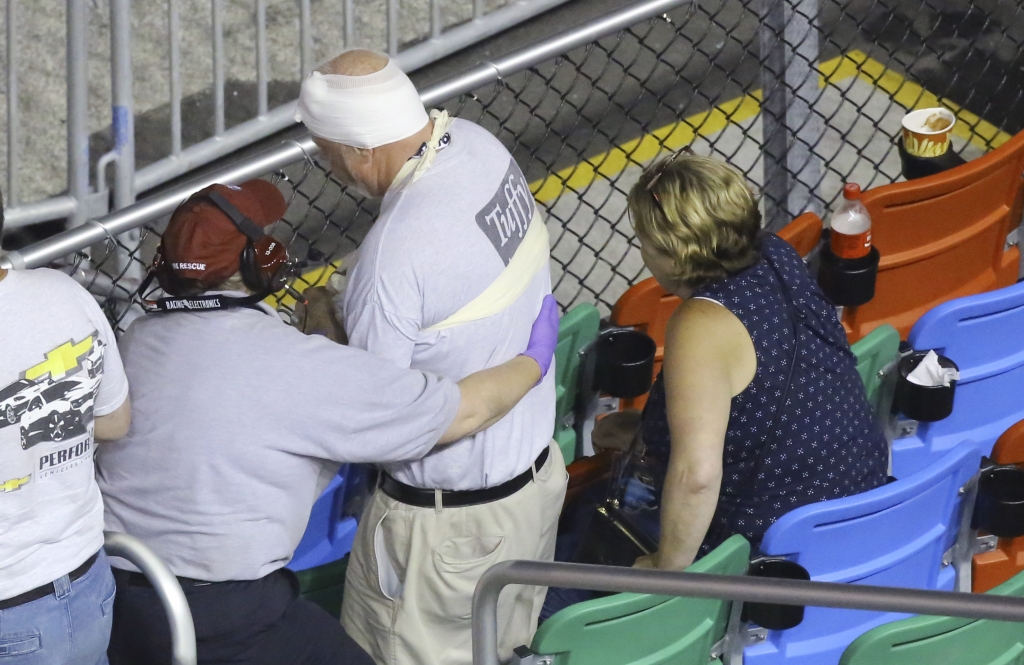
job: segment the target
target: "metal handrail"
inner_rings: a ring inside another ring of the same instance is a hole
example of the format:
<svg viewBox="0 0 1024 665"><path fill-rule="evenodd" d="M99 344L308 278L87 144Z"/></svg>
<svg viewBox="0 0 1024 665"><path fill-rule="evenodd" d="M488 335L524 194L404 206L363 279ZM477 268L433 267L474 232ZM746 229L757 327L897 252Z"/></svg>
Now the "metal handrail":
<svg viewBox="0 0 1024 665"><path fill-rule="evenodd" d="M272 172L297 161L314 155L319 151L309 136L296 141L287 141L276 147L175 187L156 196L145 199L105 217L65 231L19 251L12 251L0 257L0 267L23 269L42 267L57 259L133 229L169 213L192 194L214 182L234 184ZM424 105L430 107L487 84L493 83L577 47L618 32L642 21L665 13L692 0L645 0L626 8L585 23L571 30L478 66L427 88L420 93Z"/></svg>
<svg viewBox="0 0 1024 665"><path fill-rule="evenodd" d="M164 562L147 546L138 539L125 533L105 532L104 549L108 555L126 559L139 568L152 584L167 614L170 627L173 665L196 665L197 661L196 640L193 619L185 596L177 579Z"/></svg>
<svg viewBox="0 0 1024 665"><path fill-rule="evenodd" d="M608 592L629 592L662 595L881 611L1019 622L1024 622L1024 598L952 592L928 591L902 588L761 578L533 561L510 561L497 564L486 571L476 585L472 608L473 665L498 665L497 638L497 603L500 592L508 584L574 588Z"/></svg>
<svg viewBox="0 0 1024 665"><path fill-rule="evenodd" d="M134 144L134 100L132 90L132 62L129 0L114 0L110 3L112 123L115 145L104 165L114 162L117 174L112 186L114 210L133 203L136 194L153 188L293 125L294 101L269 109L267 15L265 0L255 3L257 112L253 118L232 127L226 127L226 60L224 52L225 33L223 0L211 0L214 136L186 148L182 147L181 29L179 0L168 0L168 62L171 126L171 151L168 155L137 171ZM67 30L68 194L30 203L21 203L18 176L21 136L18 106L18 57L16 41L20 0L7 0L7 33L8 137L7 228L16 228L66 216L76 226L100 209L106 211L108 193L100 187L102 175L97 173L96 189L90 188L87 78L85 72L90 7L86 0L67 0ZM408 73L562 4L567 0L512 0L487 12L478 0L472 19L446 29L441 22L440 0L429 0L431 23L428 38L401 49L399 0L386 0L388 54ZM313 67L310 0L297 0L300 17L299 57L303 76ZM356 45L354 0L340 0L344 7L344 48Z"/></svg>

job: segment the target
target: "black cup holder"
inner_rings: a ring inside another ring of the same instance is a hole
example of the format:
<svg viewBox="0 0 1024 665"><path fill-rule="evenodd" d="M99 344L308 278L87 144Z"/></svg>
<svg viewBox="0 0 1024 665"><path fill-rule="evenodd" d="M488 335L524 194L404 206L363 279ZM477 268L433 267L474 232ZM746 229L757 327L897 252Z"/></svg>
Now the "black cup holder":
<svg viewBox="0 0 1024 665"><path fill-rule="evenodd" d="M820 251L820 263L818 271L818 284L824 293L835 306L855 306L864 304L873 299L880 257L878 249L873 246L866 256L856 259L844 259L837 257L826 243Z"/></svg>
<svg viewBox="0 0 1024 665"><path fill-rule="evenodd" d="M647 393L652 386L654 363L657 346L653 339L646 334L630 329L612 329L601 333L595 344L596 355L593 388L618 398L633 398Z"/></svg>
<svg viewBox="0 0 1024 665"><path fill-rule="evenodd" d="M982 471L979 480L978 493L974 513L973 526L1001 538L1012 538L1024 536L1024 469L1008 466L996 466Z"/></svg>
<svg viewBox="0 0 1024 665"><path fill-rule="evenodd" d="M910 381L906 378L920 363L928 353L918 351L904 357L900 361L894 399L895 408L909 418L923 422L934 422L947 417L952 412L957 381L953 380L949 386L921 386ZM942 368L960 369L951 359L940 355L937 360Z"/></svg>
<svg viewBox="0 0 1024 665"><path fill-rule="evenodd" d="M755 623L764 628L772 630L784 630L794 628L802 622L804 614L804 606L748 602L743 607L741 619ZM810 581L810 574L804 567L797 563L784 559L766 558L752 560L747 575L755 577Z"/></svg>

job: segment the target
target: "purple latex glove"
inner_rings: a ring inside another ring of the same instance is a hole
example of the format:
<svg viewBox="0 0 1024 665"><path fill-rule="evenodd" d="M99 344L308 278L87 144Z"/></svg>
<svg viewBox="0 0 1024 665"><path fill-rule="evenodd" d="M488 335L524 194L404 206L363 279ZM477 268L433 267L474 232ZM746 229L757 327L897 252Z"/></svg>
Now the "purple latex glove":
<svg viewBox="0 0 1024 665"><path fill-rule="evenodd" d="M527 349L522 354L535 360L540 367L542 380L550 368L558 341L559 317L558 305L553 295L548 295L543 299L540 312L533 325Z"/></svg>

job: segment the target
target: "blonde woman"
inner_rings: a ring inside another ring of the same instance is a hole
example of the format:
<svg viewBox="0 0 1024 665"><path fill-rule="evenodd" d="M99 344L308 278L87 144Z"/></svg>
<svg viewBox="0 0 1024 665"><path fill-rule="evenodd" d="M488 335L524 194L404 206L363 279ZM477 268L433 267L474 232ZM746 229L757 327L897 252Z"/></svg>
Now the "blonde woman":
<svg viewBox="0 0 1024 665"><path fill-rule="evenodd" d="M668 323L664 366L652 390L642 421L643 448L626 468L623 492L623 508L660 543L657 553L638 559L637 566L679 570L735 533L743 534L756 548L768 527L786 512L805 504L856 494L886 483L887 445L870 412L852 354L833 306L824 297L792 246L762 229L756 198L739 171L722 162L680 151L648 168L630 192L628 205L645 264L661 286L684 300Z"/></svg>

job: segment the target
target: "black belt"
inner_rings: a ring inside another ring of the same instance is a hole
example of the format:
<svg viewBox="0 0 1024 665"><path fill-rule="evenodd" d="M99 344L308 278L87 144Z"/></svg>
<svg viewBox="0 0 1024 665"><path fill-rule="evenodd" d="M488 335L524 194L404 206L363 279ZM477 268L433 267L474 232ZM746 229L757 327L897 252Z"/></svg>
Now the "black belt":
<svg viewBox="0 0 1024 665"><path fill-rule="evenodd" d="M137 572L114 568L115 579L120 585L129 586L153 588L152 582L144 574ZM206 586L217 583L182 577L176 577L182 588L186 589L191 587Z"/></svg>
<svg viewBox="0 0 1024 665"><path fill-rule="evenodd" d="M473 490L441 490L441 506L446 507L463 507L488 503L508 497L520 490L531 480L535 471L539 472L549 457L549 448L546 447L536 459L531 468L510 480L495 487ZM436 507L436 490L414 487L397 481L387 473L383 473L380 488L388 497L405 504L420 507Z"/></svg>
<svg viewBox="0 0 1024 665"><path fill-rule="evenodd" d="M0 601L0 610L5 610L34 601L55 593L55 588L53 582L51 582L14 597ZM82 564L68 574L69 580L73 582L79 579L88 572L96 561L98 557L99 551L90 557Z"/></svg>

